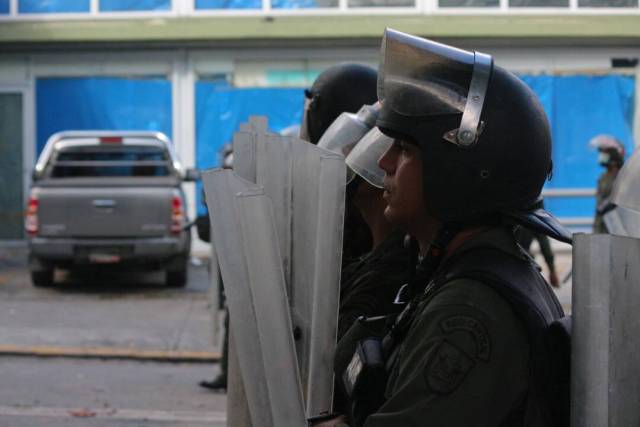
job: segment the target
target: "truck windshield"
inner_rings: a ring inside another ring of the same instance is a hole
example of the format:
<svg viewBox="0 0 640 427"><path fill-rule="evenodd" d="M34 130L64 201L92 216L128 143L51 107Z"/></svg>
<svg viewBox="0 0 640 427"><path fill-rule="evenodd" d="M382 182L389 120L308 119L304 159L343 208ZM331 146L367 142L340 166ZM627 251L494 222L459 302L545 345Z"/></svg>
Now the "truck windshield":
<svg viewBox="0 0 640 427"><path fill-rule="evenodd" d="M102 145L100 146L74 147L59 151L50 165L51 169L50 176L54 178L87 177L139 177L168 176L171 172L169 159L165 151L158 147L122 145Z"/></svg>

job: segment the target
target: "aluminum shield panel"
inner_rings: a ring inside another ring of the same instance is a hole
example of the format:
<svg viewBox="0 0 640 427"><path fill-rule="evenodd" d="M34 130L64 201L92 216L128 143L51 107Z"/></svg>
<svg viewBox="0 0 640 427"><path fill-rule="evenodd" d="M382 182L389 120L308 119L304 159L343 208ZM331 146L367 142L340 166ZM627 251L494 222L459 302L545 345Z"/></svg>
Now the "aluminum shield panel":
<svg viewBox="0 0 640 427"><path fill-rule="evenodd" d="M637 308L640 304L640 266L637 261L640 257L640 240L604 234L577 234L574 240L573 251L573 278L572 386L571 422L573 427L621 427L640 425L640 366L637 362L637 356L640 352L640 317L637 313Z"/></svg>
<svg viewBox="0 0 640 427"><path fill-rule="evenodd" d="M339 292L346 171L343 157L309 144L294 141L291 145L294 160L292 174L293 189L292 198L293 215L292 220L292 283L291 305L293 322L302 329L302 340L296 342L307 403L307 415L317 415L331 410L333 386L333 355L335 348Z"/></svg>
<svg viewBox="0 0 640 427"><path fill-rule="evenodd" d="M283 272L286 281L293 326L301 332L301 337L296 343L299 370L305 398L307 415L312 416L331 411L333 388L333 355L335 347L340 275L346 170L342 156L324 150L297 138L270 134L258 134L251 132L251 138L241 137L233 140L240 146L254 144L245 151L255 157L255 170L248 166L235 171L257 182L272 201L277 233L275 237L282 255Z"/></svg>
<svg viewBox="0 0 640 427"><path fill-rule="evenodd" d="M636 150L632 155L625 163L618 175L614 184L610 198L611 202L615 204L640 213L640 151Z"/></svg>
<svg viewBox="0 0 640 427"><path fill-rule="evenodd" d="M225 287L234 341L238 349L237 354L245 387L253 425L268 426L302 426L306 424L299 376L293 367L297 365L281 260L275 234L275 226L269 200L261 188L236 176L231 170L215 170L203 173L203 179L207 200L211 201L210 208L211 225Z"/></svg>

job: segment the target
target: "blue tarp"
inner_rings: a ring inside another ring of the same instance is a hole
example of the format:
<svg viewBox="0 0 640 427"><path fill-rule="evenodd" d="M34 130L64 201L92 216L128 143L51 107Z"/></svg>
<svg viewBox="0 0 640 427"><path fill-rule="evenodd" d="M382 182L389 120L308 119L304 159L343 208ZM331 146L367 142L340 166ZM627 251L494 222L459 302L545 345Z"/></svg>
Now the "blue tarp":
<svg viewBox="0 0 640 427"><path fill-rule="evenodd" d="M196 87L196 164L199 169L204 169L218 166L220 162L219 153L224 143L231 142L233 133L239 129L240 123L246 122L251 115L262 115L268 118L269 128L276 132L301 122L304 96L302 88L255 88L241 89L233 88L227 85L213 82L197 82ZM201 191L198 191L199 213L203 213L203 208L200 202Z"/></svg>
<svg viewBox="0 0 640 427"><path fill-rule="evenodd" d="M0 14L8 14L10 11L10 1L8 0L0 0Z"/></svg>
<svg viewBox="0 0 640 427"><path fill-rule="evenodd" d="M90 0L19 0L18 5L19 13L45 13L68 12L90 12Z"/></svg>
<svg viewBox="0 0 640 427"><path fill-rule="evenodd" d="M271 5L273 9L295 9L314 8L319 7L315 0L272 0Z"/></svg>
<svg viewBox="0 0 640 427"><path fill-rule="evenodd" d="M113 11L141 11L154 10L158 11L169 10L171 9L171 0L99 0L100 10L108 12Z"/></svg>
<svg viewBox="0 0 640 427"><path fill-rule="evenodd" d="M262 9L262 0L195 0L195 9L258 9Z"/></svg>
<svg viewBox="0 0 640 427"><path fill-rule="evenodd" d="M627 154L633 150L633 126L635 79L629 76L592 76L576 75L574 76L521 76L526 83L537 93L550 120L553 139L553 155L554 167L552 179L547 183L546 188L593 188L603 170L597 163L597 152L589 148L588 144L591 138L600 133L610 134L621 140L627 148ZM548 198L545 206L556 215L562 217L588 217L594 214L595 202L593 198Z"/></svg>
<svg viewBox="0 0 640 427"><path fill-rule="evenodd" d="M593 188L602 169L597 163L597 153L588 147L589 139L600 133L612 134L625 143L629 154L633 149L632 133L635 82L633 77L625 76L522 76L523 80L538 94L551 122L554 147L554 174L546 188ZM171 137L171 83L163 79L67 78L37 79L37 146L39 152L50 135L60 130L77 129L124 129L159 130ZM302 89L281 88L259 89L236 89L224 84L199 81L196 85L196 150L197 168L210 168L219 164L218 154L221 147L250 115L264 115L268 117L271 129L277 131L300 122L303 99ZM548 198L547 207L559 217L588 217L593 214L594 202L592 198Z"/></svg>
<svg viewBox="0 0 640 427"><path fill-rule="evenodd" d="M87 78L39 78L36 82L37 150L39 154L47 140L55 132L66 130L151 130L163 132L171 139L172 133L172 118L171 83L166 79Z"/></svg>

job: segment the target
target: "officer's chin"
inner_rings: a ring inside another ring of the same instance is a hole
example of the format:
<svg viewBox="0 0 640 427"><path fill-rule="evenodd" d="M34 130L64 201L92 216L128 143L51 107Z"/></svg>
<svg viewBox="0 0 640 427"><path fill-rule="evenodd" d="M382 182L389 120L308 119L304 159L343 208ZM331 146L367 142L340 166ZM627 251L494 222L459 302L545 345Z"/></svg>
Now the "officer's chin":
<svg viewBox="0 0 640 427"><path fill-rule="evenodd" d="M397 226L402 227L406 226L406 219L404 215L391 205L388 204L383 212L385 219L390 223Z"/></svg>

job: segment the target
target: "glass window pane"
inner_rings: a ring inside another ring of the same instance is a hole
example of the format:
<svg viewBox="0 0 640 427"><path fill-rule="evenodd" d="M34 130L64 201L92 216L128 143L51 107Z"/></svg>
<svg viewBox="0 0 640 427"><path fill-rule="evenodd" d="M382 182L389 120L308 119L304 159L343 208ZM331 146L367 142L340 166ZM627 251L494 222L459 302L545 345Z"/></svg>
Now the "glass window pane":
<svg viewBox="0 0 640 427"><path fill-rule="evenodd" d="M133 11L156 10L170 10L171 6L171 0L99 0L100 7L100 11Z"/></svg>
<svg viewBox="0 0 640 427"><path fill-rule="evenodd" d="M46 13L79 12L90 12L90 0L19 0L19 13Z"/></svg>
<svg viewBox="0 0 640 427"><path fill-rule="evenodd" d="M262 0L195 0L195 8L198 9L262 9Z"/></svg>
<svg viewBox="0 0 640 427"><path fill-rule="evenodd" d="M27 144L27 140L23 140L23 101L21 93L0 93L0 188L3 188L0 192L0 239L21 239L23 235L23 178L23 144Z"/></svg>
<svg viewBox="0 0 640 427"><path fill-rule="evenodd" d="M10 3L9 5L9 0L0 0L0 14L7 14L9 13L9 9Z"/></svg>
<svg viewBox="0 0 640 427"><path fill-rule="evenodd" d="M271 2L272 8L277 9L297 9L320 8L334 8L338 6L338 0L272 0Z"/></svg>
<svg viewBox="0 0 640 427"><path fill-rule="evenodd" d="M613 7L611 8L620 7L638 7L638 0L579 0L578 5L580 7Z"/></svg>
<svg viewBox="0 0 640 427"><path fill-rule="evenodd" d="M348 0L348 7L406 7L415 7L415 0Z"/></svg>
<svg viewBox="0 0 640 427"><path fill-rule="evenodd" d="M512 7L569 7L569 0L509 0L509 6Z"/></svg>
<svg viewBox="0 0 640 427"><path fill-rule="evenodd" d="M499 7L499 0L439 0L439 6L444 8L449 7L471 7L475 8L494 7Z"/></svg>

